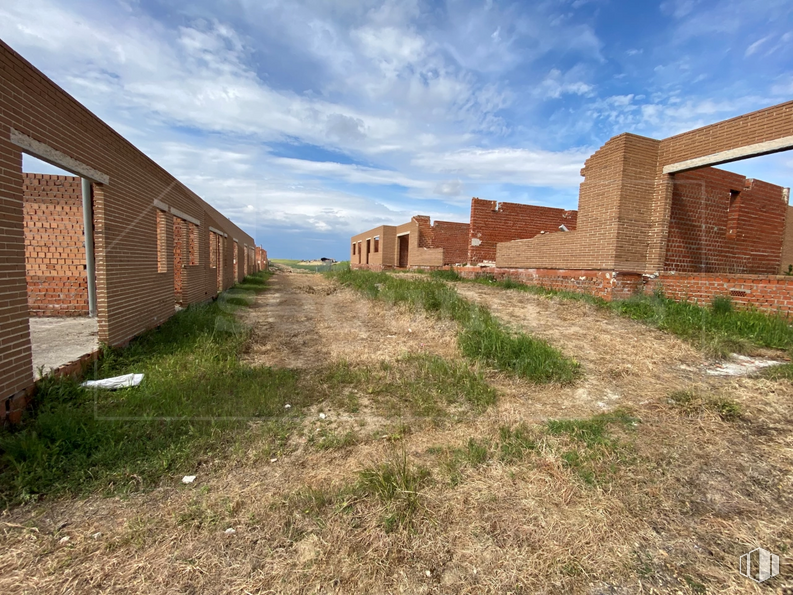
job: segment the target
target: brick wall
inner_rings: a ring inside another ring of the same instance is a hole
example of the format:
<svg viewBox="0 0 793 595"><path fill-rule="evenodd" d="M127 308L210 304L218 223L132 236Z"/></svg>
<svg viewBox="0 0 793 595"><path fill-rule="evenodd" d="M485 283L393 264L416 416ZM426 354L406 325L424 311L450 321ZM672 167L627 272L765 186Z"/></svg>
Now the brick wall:
<svg viewBox="0 0 793 595"><path fill-rule="evenodd" d="M164 231L165 249L158 228L158 212L180 211L198 222L199 246L198 263L182 279L184 298L189 302L213 298L217 292L216 273L207 266L209 225L253 246L254 239L176 180L0 40L0 227L0 399L7 398L30 386L33 380L29 332L25 262L22 149L94 180L94 218L99 340L114 345L122 344L147 329L160 324L174 314L174 268L170 262L161 267L161 255L173 259L173 226L167 225ZM223 288L232 285L232 242L226 242Z"/></svg>
<svg viewBox="0 0 793 595"><path fill-rule="evenodd" d="M655 173L656 185L653 197L653 208L646 272L660 271L665 261L665 251L672 199L672 176L662 174L664 166L789 136L793 136L793 100L670 137L660 141L658 161Z"/></svg>
<svg viewBox="0 0 793 595"><path fill-rule="evenodd" d="M576 230L577 211L514 203L492 201L473 198L471 206L467 263L476 264L486 261L496 261L496 245L501 242L532 238L543 233L557 233L561 224L571 231Z"/></svg>
<svg viewBox="0 0 793 595"><path fill-rule="evenodd" d="M762 181L747 179L741 175L714 168L704 168L675 174L664 270L682 272L715 272L761 274L775 274L779 271L786 216L788 207L783 196L783 188Z"/></svg>
<svg viewBox="0 0 793 595"><path fill-rule="evenodd" d="M661 271L665 264L673 197L673 176L663 173L664 166L781 138L793 136L793 101L698 129L659 141L626 133L611 139L588 159L582 172L585 178L580 187L577 230L563 236L548 234L530 239L498 244L495 263L501 267L602 269L654 273ZM730 154L721 157L725 160L731 159Z"/></svg>
<svg viewBox="0 0 793 595"><path fill-rule="evenodd" d="M38 174L23 174L25 255L28 307L31 316L83 316L89 313L84 239L81 182L79 177Z"/></svg>
<svg viewBox="0 0 793 595"><path fill-rule="evenodd" d="M788 205L786 213L784 233L781 259L779 273L784 274L789 272L789 270L793 271L790 267L793 265L793 207L789 206Z"/></svg>
<svg viewBox="0 0 793 595"><path fill-rule="evenodd" d="M468 263L468 240L470 227L468 223L462 223L442 221L437 221L432 225L431 232L431 236L429 248L439 248L443 249L443 265Z"/></svg>
<svg viewBox="0 0 793 595"><path fill-rule="evenodd" d="M580 187L576 231L562 234L545 234L529 239L497 244L496 253L497 267L594 269L634 271L642 267L648 243L642 237L649 225L652 190L657 152L659 141L625 133L611 139L586 161L582 173L585 177Z"/></svg>
<svg viewBox="0 0 793 595"><path fill-rule="evenodd" d="M485 275L499 280L510 279L528 285L540 286L550 289L587 293L607 300L618 299L626 299L631 296L642 291L642 275L638 274L612 271L540 269L489 268L483 271L480 267L452 267L461 277L472 279Z"/></svg>
<svg viewBox="0 0 793 595"><path fill-rule="evenodd" d="M773 275L734 275L715 273L678 274L662 273L659 277L646 285L646 290L650 291L657 287L662 288L666 296L679 301L691 301L704 305L710 304L715 296L729 296L737 307L753 307L769 313L793 314L793 277Z"/></svg>

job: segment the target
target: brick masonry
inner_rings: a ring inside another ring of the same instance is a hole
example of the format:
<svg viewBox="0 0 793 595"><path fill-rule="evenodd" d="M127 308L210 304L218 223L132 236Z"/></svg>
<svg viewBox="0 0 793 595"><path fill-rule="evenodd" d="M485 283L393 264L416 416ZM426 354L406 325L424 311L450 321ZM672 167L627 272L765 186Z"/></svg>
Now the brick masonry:
<svg viewBox="0 0 793 595"><path fill-rule="evenodd" d="M477 264L487 261L496 261L496 244L521 239L529 239L541 234L559 232L562 224L570 231L576 230L577 211L514 203L492 201L473 198L471 203L468 250L466 262L470 264Z"/></svg>
<svg viewBox="0 0 793 595"><path fill-rule="evenodd" d="M177 211L196 221L198 234L196 264L182 267L182 302L195 303L216 297L218 290L217 271L209 268L209 226L224 233L224 248L219 256L222 263L222 289L242 279L243 270L232 263L240 260L242 245L255 246L253 238L161 168L0 40L0 229L0 401L21 393L33 384L25 255L23 149L30 152L45 151L50 162L55 155L63 168L93 178L93 199L99 341L120 346L147 329L157 326L174 314L173 225L157 226L159 221Z"/></svg>
<svg viewBox="0 0 793 595"><path fill-rule="evenodd" d="M717 273L776 274L780 271L782 245L784 240L786 216L788 208L782 187L758 180L747 179L740 175L711 167L675 174L664 271Z"/></svg>
<svg viewBox="0 0 793 595"><path fill-rule="evenodd" d="M553 234L501 244L497 248L496 264L500 267L593 269L630 271L651 274L661 272L665 264L672 211L674 180L684 174L667 175L663 173L664 166L793 135L793 102L788 102L658 141L627 133L612 138L590 157L581 171L585 178L580 187L577 230L568 234Z"/></svg>
<svg viewBox="0 0 793 595"><path fill-rule="evenodd" d="M408 266L417 266L438 267L450 264L464 263L467 258L468 224L440 221L431 224L429 216L414 216L411 221L399 226L381 226L353 236L350 245L350 261L353 268L365 268L375 270L399 267L399 255L400 237L406 237L409 244L408 257Z"/></svg>
<svg viewBox="0 0 793 595"><path fill-rule="evenodd" d="M25 256L28 308L31 316L87 316L89 311L87 286L81 182L79 177L38 174L23 174Z"/></svg>
<svg viewBox="0 0 793 595"><path fill-rule="evenodd" d="M618 299L625 299L637 293L642 291L643 281L642 275L631 273L623 273L615 271L536 269L490 268L484 269L474 266L467 267L451 267L462 277L471 279L486 276L498 280L511 279L517 282L551 289L587 293L607 300Z"/></svg>
<svg viewBox="0 0 793 595"><path fill-rule="evenodd" d="M791 101L661 140L625 133L610 139L584 163L575 228L568 233L549 233L496 243L495 268L463 267L455 269L465 276L488 274L558 289L584 291L609 299L628 296L660 284L670 297L708 302L716 295L730 295L739 306L753 306L765 311L790 314L792 277L775 275L793 265L793 221L788 189L710 167L670 174L662 172L665 166L793 136L793 105ZM415 220L396 229L397 234L410 233L410 267L439 267L450 263L427 238L429 221ZM471 234L479 224L487 228L495 203L473 199ZM469 250L469 262L487 259ZM388 267L384 260L370 265Z"/></svg>
<svg viewBox="0 0 793 595"><path fill-rule="evenodd" d="M655 279L648 281L645 286L646 292L658 287L662 288L666 296L679 301L690 301L704 305L710 304L715 296L729 296L737 307L753 307L769 313L779 313L789 317L793 312L793 277L776 275L732 275L716 273L676 274L670 273L663 273Z"/></svg>

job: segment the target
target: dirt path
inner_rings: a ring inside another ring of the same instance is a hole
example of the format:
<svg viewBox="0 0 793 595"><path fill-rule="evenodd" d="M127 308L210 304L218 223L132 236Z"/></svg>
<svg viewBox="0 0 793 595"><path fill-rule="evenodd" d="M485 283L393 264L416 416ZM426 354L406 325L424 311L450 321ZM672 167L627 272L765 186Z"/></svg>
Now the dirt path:
<svg viewBox="0 0 793 595"><path fill-rule="evenodd" d="M752 547L791 543L790 499L793 462L793 386L750 377L715 377L705 374L706 359L685 342L582 303L543 298L519 292L460 283L453 286L466 298L487 305L503 322L546 339L582 364L585 374L573 386L538 386L489 370L487 380L501 391L496 406L459 422L411 427L402 438L385 437L364 404L353 414L324 406L326 419L308 407L283 449L273 452L273 442L256 422L230 457L200 464L195 483L183 485L180 475L164 478L159 488L122 497L62 498L16 508L0 516L0 539L9 567L0 577L0 592L17 593L373 593L568 593L586 595L641 593L699 593L698 580L712 593L760 592L736 572L737 557ZM309 377L332 362L346 360L374 369L406 353L428 352L459 361L455 325L366 299L318 274L281 269L269 280L269 286L241 316L254 329L246 359L253 364L294 368ZM585 417L626 405L641 422L626 439L626 458L605 459L615 467L598 487L583 482L561 457L564 448L583 449L573 440L555 446L546 434L530 456L505 464L495 448L502 428L526 422L536 431L547 418ZM385 531L383 520L388 511L379 500L335 492L355 482L360 470L403 455L432 471L432 479L421 491L419 521L413 531ZM685 416L667 402L670 391L693 388L735 399L746 414L741 422L728 423L711 414ZM465 449L472 439L491 444L490 459L477 466L463 466L457 483L450 483L443 449ZM325 450L308 444L308 435L356 429L358 442Z"/></svg>
<svg viewBox="0 0 793 595"><path fill-rule="evenodd" d="M551 386L531 389L531 420L551 416L589 415L622 406L636 406L665 402L671 391L691 389L710 391L736 392L749 380L708 375L705 370L713 363L688 343L669 334L599 309L583 302L547 298L510 290L458 283L454 286L463 297L486 306L500 319L514 328L546 340L580 363L584 370L583 378L572 386L564 387ZM519 381L502 379L501 388L513 394L525 389Z"/></svg>
<svg viewBox="0 0 793 595"><path fill-rule="evenodd" d="M252 308L244 313L243 320L253 328L253 337L247 357L252 364L301 369L325 366L330 362L347 361L354 363L368 363L393 360L407 353L428 352L447 357L456 357L456 326L450 322L440 322L421 313L412 313L364 298L351 290L342 287L320 274L280 266L269 282L270 289L260 295Z"/></svg>

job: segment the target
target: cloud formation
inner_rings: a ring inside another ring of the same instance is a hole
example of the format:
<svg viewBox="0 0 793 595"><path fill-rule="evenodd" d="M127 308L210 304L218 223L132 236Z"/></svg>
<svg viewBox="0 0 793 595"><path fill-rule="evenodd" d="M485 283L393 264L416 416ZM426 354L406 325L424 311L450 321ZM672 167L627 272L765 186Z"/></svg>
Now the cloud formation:
<svg viewBox="0 0 793 595"><path fill-rule="evenodd" d="M770 0L760 5L742 0L673 0L629 8L598 2L507 3L496 0L365 0L330 2L323 0L239 0L221 5L203 0L179 6L165 0L142 3L135 0L6 0L0 7L0 37L167 169L257 235L260 243L309 257L315 248L335 256L345 255L347 234L381 223L396 223L418 213L464 221L471 194L502 200L525 200L574 208L583 160L611 136L626 131L661 137L790 98L791 80L784 57L791 37L791 13L782 0Z"/></svg>

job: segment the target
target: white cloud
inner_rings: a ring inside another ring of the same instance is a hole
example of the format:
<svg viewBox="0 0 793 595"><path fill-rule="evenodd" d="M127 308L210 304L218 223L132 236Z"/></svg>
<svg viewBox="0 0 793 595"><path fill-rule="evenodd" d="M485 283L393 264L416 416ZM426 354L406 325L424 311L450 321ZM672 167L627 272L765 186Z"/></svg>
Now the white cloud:
<svg viewBox="0 0 793 595"><path fill-rule="evenodd" d="M769 40L771 36L766 36L758 40L748 46L745 52L745 56L750 56L756 52L765 42Z"/></svg>
<svg viewBox="0 0 793 595"><path fill-rule="evenodd" d="M557 69L552 69L544 79L535 89L535 94L545 98L552 98L557 99L566 94L583 95L589 95L595 87L578 79L584 74L579 66L564 73Z"/></svg>
<svg viewBox="0 0 793 595"><path fill-rule="evenodd" d="M458 175L480 182L502 182L532 186L569 187L581 184L580 171L586 158L593 152L588 149L581 149L559 152L510 148L492 149L479 149L471 148L442 154L426 154L416 157L413 161L414 165L432 173L447 175L451 174Z"/></svg>

